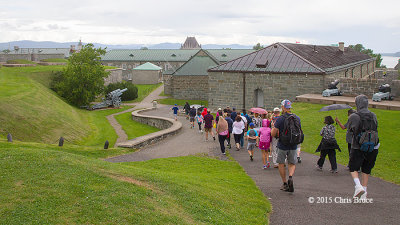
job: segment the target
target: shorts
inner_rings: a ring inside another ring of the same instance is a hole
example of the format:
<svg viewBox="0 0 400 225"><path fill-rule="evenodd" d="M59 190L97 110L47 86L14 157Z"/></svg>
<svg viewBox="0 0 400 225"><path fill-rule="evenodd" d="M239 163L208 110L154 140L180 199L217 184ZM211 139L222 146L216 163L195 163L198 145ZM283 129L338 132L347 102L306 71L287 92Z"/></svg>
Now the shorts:
<svg viewBox="0 0 400 225"><path fill-rule="evenodd" d="M361 171L366 174L370 174L373 167L374 167L375 163L378 153L378 149L373 150L375 151L369 152L364 152L358 149L352 149L351 152L349 164L349 168L350 172L358 171L361 167Z"/></svg>
<svg viewBox="0 0 400 225"><path fill-rule="evenodd" d="M248 141L247 150L253 151L251 150L254 150L256 143L254 142L255 143L249 142Z"/></svg>
<svg viewBox="0 0 400 225"><path fill-rule="evenodd" d="M270 142L261 142L260 140L259 145L259 149L261 150L265 150L269 152L270 148Z"/></svg>
<svg viewBox="0 0 400 225"><path fill-rule="evenodd" d="M190 117L190 122L194 122L195 120L195 118L194 117Z"/></svg>
<svg viewBox="0 0 400 225"><path fill-rule="evenodd" d="M204 131L207 132L211 132L212 130L212 128L210 127L204 127Z"/></svg>
<svg viewBox="0 0 400 225"><path fill-rule="evenodd" d="M174 113L173 115L175 116L173 117L177 117L177 114Z"/></svg>
<svg viewBox="0 0 400 225"><path fill-rule="evenodd" d="M277 149L277 158L276 162L280 164L285 164L285 160L287 159L288 163L291 164L296 164L297 158L297 151L295 150L282 150L278 148Z"/></svg>

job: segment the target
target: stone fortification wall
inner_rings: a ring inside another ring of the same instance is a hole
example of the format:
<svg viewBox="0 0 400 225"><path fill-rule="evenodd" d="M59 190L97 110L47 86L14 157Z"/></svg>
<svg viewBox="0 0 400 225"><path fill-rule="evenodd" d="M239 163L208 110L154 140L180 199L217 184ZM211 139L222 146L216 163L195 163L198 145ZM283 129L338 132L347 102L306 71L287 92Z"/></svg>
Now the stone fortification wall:
<svg viewBox="0 0 400 225"><path fill-rule="evenodd" d="M140 70L132 70L131 79L132 79L132 83L137 84L156 84L160 82L161 82L161 71Z"/></svg>
<svg viewBox="0 0 400 225"><path fill-rule="evenodd" d="M388 83L391 85L392 93L395 97L400 96L400 80L375 79L371 78L340 78L340 82L338 88L342 91L344 95L351 96L356 96L362 94L372 98L372 95L378 91L380 85ZM327 87L329 83L333 81L333 78L326 79L325 87Z"/></svg>
<svg viewBox="0 0 400 225"><path fill-rule="evenodd" d="M286 74L256 74L246 73L245 76L245 108L248 109L256 106L256 89L261 90L263 94L264 107L269 110L280 105L280 103L283 99L287 99L294 101L297 95L312 93L322 93L324 84L324 75ZM209 72L209 107L212 109L229 106L239 109L243 109L243 73Z"/></svg>
<svg viewBox="0 0 400 225"><path fill-rule="evenodd" d="M105 85L109 85L111 83L115 83L122 82L123 78L122 73L122 69L120 68L116 69L109 69L105 70L110 72L110 75L106 78L105 79Z"/></svg>
<svg viewBox="0 0 400 225"><path fill-rule="evenodd" d="M181 99L202 100L208 100L209 81L208 76L172 76L172 96L176 99Z"/></svg>
<svg viewBox="0 0 400 225"><path fill-rule="evenodd" d="M165 75L164 73L163 77L164 89L164 94L168 95L172 95L173 94L172 81L172 75Z"/></svg>
<svg viewBox="0 0 400 225"><path fill-rule="evenodd" d="M0 54L0 62L5 62L9 60L23 59L26 60L35 61L39 61L44 59L59 58L64 58L64 54Z"/></svg>

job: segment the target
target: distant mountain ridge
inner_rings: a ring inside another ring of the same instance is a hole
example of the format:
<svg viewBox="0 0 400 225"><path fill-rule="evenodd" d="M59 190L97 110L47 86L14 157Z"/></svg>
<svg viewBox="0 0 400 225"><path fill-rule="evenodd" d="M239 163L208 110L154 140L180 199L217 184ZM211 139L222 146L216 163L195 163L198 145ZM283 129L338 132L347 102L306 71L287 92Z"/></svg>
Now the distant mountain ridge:
<svg viewBox="0 0 400 225"><path fill-rule="evenodd" d="M79 42L66 42L60 43L62 42L42 41L37 41L24 40L20 41L16 41L0 43L0 50L8 49L13 50L15 45L21 48L70 48L71 44L77 46ZM98 43L91 43L97 48L107 48L108 50L113 49L139 49L143 47L146 47L150 49L179 49L182 45L179 43L162 43L150 45L139 44L117 45L110 45ZM201 47L205 49L220 49L224 48L241 49L252 49L252 46L249 46L237 44L225 45L210 44L206 44ZM82 43L85 44L87 43Z"/></svg>
<svg viewBox="0 0 400 225"><path fill-rule="evenodd" d="M400 57L400 52L395 52L397 53L381 53L382 56L389 56L396 57Z"/></svg>

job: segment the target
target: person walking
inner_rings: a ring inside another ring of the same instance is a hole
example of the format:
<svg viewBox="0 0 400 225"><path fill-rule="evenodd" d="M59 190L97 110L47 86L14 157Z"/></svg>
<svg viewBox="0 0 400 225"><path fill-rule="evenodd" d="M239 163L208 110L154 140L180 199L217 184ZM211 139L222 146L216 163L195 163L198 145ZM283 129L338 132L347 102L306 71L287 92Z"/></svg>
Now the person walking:
<svg viewBox="0 0 400 225"><path fill-rule="evenodd" d="M208 134L210 133L214 140L214 141L216 140L214 134L212 130L214 121L214 119L213 115L210 114L210 110L207 110L207 114L204 117L205 126L204 124L205 138L207 142L208 140Z"/></svg>
<svg viewBox="0 0 400 225"><path fill-rule="evenodd" d="M188 102L186 102L184 106L185 116L186 114L186 119L189 119L189 115L188 115L190 110L190 106Z"/></svg>
<svg viewBox="0 0 400 225"><path fill-rule="evenodd" d="M281 102L282 112L282 116L278 117L276 121L272 130L272 137L279 137L277 145L277 152L278 150L277 161L280 175L283 182L281 189L282 190L290 192L294 192L294 187L293 176L295 171L296 159L297 156L296 151L298 143L293 143L294 141L298 142L302 142L303 135L300 135L300 139L293 139L293 137L286 136L297 132L302 133L301 128L300 118L295 114L291 113L292 105L289 100L286 99ZM288 163L288 167L289 179L286 178L285 159ZM293 128L301 129L299 130L292 130L292 126L286 127L287 121L294 124Z"/></svg>
<svg viewBox="0 0 400 225"><path fill-rule="evenodd" d="M263 167L263 169L266 169L270 167L269 156L271 139L271 133L270 122L268 119L264 119L262 122L262 126L259 130L258 134L259 138L259 142L258 146L262 153Z"/></svg>
<svg viewBox="0 0 400 225"><path fill-rule="evenodd" d="M326 124L322 129L320 133L322 137L322 139L316 151L316 152L320 152L320 157L317 163L317 168L322 171L323 166L326 156L327 155L328 155L331 166L331 168L330 172L335 173L337 173L336 153L336 149L340 149L335 138L335 130L334 121L332 117L330 116L326 116L324 122Z"/></svg>
<svg viewBox="0 0 400 225"><path fill-rule="evenodd" d="M203 108L203 112L201 114L203 117L204 118L207 113L208 109L207 111L207 108Z"/></svg>
<svg viewBox="0 0 400 225"><path fill-rule="evenodd" d="M346 129L346 141L348 145L349 160L350 160L351 152L351 146L352 138L353 134L351 132L349 128L348 130L348 121L343 125L339 120L337 116L335 119L335 120L338 124L343 130ZM348 112L348 117L354 113L357 112L353 109L349 109ZM347 169L349 169L349 164L347 164Z"/></svg>
<svg viewBox="0 0 400 225"><path fill-rule="evenodd" d="M194 106L193 105L189 112L190 121L189 119L189 121L191 125L191 128L194 128L194 124L196 115L196 110Z"/></svg>
<svg viewBox="0 0 400 225"><path fill-rule="evenodd" d="M230 150L231 148L231 138L233 126L233 122L231 118L231 114L230 113L226 113L224 117L228 124L228 132L229 132L226 141L227 139L227 146Z"/></svg>
<svg viewBox="0 0 400 225"><path fill-rule="evenodd" d="M247 130L247 128L246 128L248 124L247 120L243 113L241 113L240 115L242 119L242 120L244 123L244 128L242 134L240 138L240 145L242 149L244 146L244 137L245 133Z"/></svg>
<svg viewBox="0 0 400 225"><path fill-rule="evenodd" d="M234 122L236 120L237 114L236 109L234 106L232 109L231 116L231 118Z"/></svg>
<svg viewBox="0 0 400 225"><path fill-rule="evenodd" d="M251 122L249 126L250 128L246 134L246 138L248 141L247 149L250 157L250 160L253 161L254 153L254 149L256 145L258 137L258 133L257 132L254 128L254 124L252 123Z"/></svg>
<svg viewBox="0 0 400 225"><path fill-rule="evenodd" d="M235 120L235 121L232 126L233 127L232 132L232 133L234 136L234 138L236 146L236 150L239 151L240 149L240 139L243 133L244 128L245 126L243 120L242 122L242 117L238 115Z"/></svg>
<svg viewBox="0 0 400 225"><path fill-rule="evenodd" d="M353 135L351 147L351 154L349 164L349 170L355 184L355 189L353 198L366 199L367 195L367 191L368 179L372 169L374 167L380 145L378 137L378 123L376 115L372 112L368 110L368 98L364 95L360 95L356 97L355 102L358 111L349 116L348 123L348 127ZM373 149L365 148L370 146L362 141L368 138L363 138L367 133L370 138L369 140L374 144ZM360 182L358 171L361 167L361 175L362 181Z"/></svg>
<svg viewBox="0 0 400 225"><path fill-rule="evenodd" d="M278 168L277 157L277 148L278 138L273 136L272 135L271 145L271 149L272 161L274 168ZM280 109L276 107L273 112L271 126L271 128L273 128L275 123L277 119L280 115Z"/></svg>
<svg viewBox="0 0 400 225"><path fill-rule="evenodd" d="M199 132L203 132L202 128L202 124L204 121L204 120L203 116L202 116L200 111L197 111L197 116L196 114L195 118L198 124L199 130Z"/></svg>
<svg viewBox="0 0 400 225"><path fill-rule="evenodd" d="M176 103L173 108L170 109L174 112L173 113L175 121L177 121L177 116L179 109Z"/></svg>
<svg viewBox="0 0 400 225"><path fill-rule="evenodd" d="M228 124L222 114L219 118L219 121L216 128L217 129L218 139L219 141L222 154L226 155L225 150L225 141L229 133L228 128Z"/></svg>

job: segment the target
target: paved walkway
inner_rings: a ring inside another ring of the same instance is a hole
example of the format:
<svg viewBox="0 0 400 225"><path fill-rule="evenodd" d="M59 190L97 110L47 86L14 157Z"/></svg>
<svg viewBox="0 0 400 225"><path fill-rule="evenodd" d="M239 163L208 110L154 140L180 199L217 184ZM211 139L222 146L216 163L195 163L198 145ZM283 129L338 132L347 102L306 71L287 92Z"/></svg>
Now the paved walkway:
<svg viewBox="0 0 400 225"><path fill-rule="evenodd" d="M339 174L332 174L328 172L330 164L327 159L323 172L316 171L314 166L319 157L306 153L302 153L303 162L297 166L294 178L295 193L280 192L281 180L277 169L271 168L266 170L262 169L261 153L256 150L254 162L250 161L246 150L237 151L231 150L230 153L240 164L261 190L271 200L273 211L270 215L270 224L390 224L399 224L400 218L400 186L387 182L371 176L368 189L369 197L373 199L373 204L353 204L344 202L351 200L354 189L353 181L343 166L339 165ZM203 154L215 156L223 160L228 159L220 153L218 141L213 141L211 137L208 142L204 142L204 136L195 129L190 128L188 120L181 116L179 118L183 125L182 131L178 134L163 141L146 147L137 152L108 159L106 161L115 162L140 161L158 158ZM169 106L161 106L157 110L148 112L147 114L168 117L173 117ZM310 196L315 199L315 203L309 203ZM345 151L337 154L348 154ZM326 201L332 203L316 203ZM344 203L334 203L340 201Z"/></svg>
<svg viewBox="0 0 400 225"><path fill-rule="evenodd" d="M157 99L166 98L165 96L159 96L164 89L164 85L162 85L156 89L152 92L145 98L139 103L133 103L123 104L126 105L135 106L125 111L124 111L109 115L106 117L110 124L114 129L116 132L118 136L116 143L115 142L114 147L117 147L117 143L127 141L128 137L124 130L123 131L122 127L117 121L114 116L128 112L131 112L137 109L148 108L152 107L153 106L152 101Z"/></svg>

